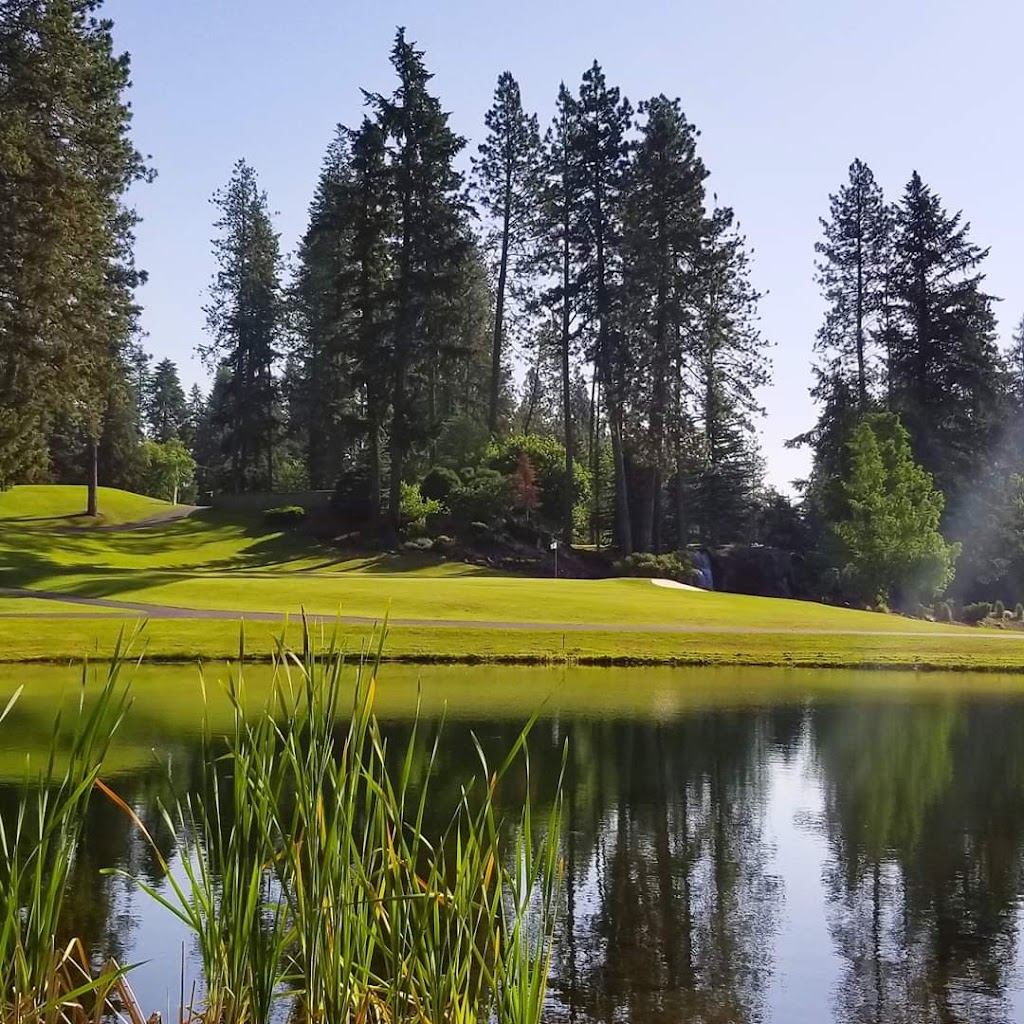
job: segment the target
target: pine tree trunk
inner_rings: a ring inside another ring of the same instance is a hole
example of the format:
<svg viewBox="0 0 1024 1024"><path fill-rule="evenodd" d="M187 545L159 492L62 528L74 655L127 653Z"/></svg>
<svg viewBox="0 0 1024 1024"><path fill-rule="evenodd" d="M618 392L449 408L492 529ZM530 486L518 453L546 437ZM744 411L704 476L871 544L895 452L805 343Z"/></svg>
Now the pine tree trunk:
<svg viewBox="0 0 1024 1024"><path fill-rule="evenodd" d="M492 357L488 425L491 436L496 438L498 429L498 414L500 401L503 341L503 325L508 262L510 222L510 203L506 202L503 225L500 262L495 303L495 315L492 345Z"/></svg>
<svg viewBox="0 0 1024 1024"><path fill-rule="evenodd" d="M638 475L640 488L636 540L636 550L643 552L649 552L653 550L653 544L655 509L655 492L654 479L656 472L655 467L643 467Z"/></svg>
<svg viewBox="0 0 1024 1024"><path fill-rule="evenodd" d="M863 220L861 207L862 199L858 192L858 227L857 250L857 286L856 309L856 338L858 377L858 391L859 407L861 412L865 411L867 404L867 387L865 361L864 322L864 288L862 240L863 232Z"/></svg>
<svg viewBox="0 0 1024 1024"><path fill-rule="evenodd" d="M573 510L575 501L574 468L575 443L572 416L570 356L570 319L569 290L571 270L569 236L567 230L563 234L563 289L561 327L561 370L563 407L566 487L565 507L563 511L563 538L566 545L571 545L573 540Z"/></svg>
<svg viewBox="0 0 1024 1024"><path fill-rule="evenodd" d="M91 439L89 445L89 457L90 461L87 484L88 489L87 498L87 516L96 518L99 514L98 505L98 453L99 443L97 439Z"/></svg>
<svg viewBox="0 0 1024 1024"><path fill-rule="evenodd" d="M369 464L370 474L369 485L370 515L372 523L378 523L381 516L382 477L381 462L380 439L380 429L375 411L369 416Z"/></svg>
<svg viewBox="0 0 1024 1024"><path fill-rule="evenodd" d="M592 387L591 412L591 449L592 471L592 542L598 551L601 547L600 496L601 477L600 412L600 383L595 369Z"/></svg>

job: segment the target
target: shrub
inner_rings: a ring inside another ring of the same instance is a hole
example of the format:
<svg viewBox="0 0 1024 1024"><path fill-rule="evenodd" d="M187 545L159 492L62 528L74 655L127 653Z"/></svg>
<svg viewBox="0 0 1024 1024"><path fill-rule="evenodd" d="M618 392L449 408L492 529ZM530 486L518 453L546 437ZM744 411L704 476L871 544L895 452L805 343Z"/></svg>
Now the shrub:
<svg viewBox="0 0 1024 1024"><path fill-rule="evenodd" d="M448 504L453 517L458 523L469 524L475 522L492 523L503 518L511 508L512 494L510 481L499 472L488 469L481 469L458 490L450 495Z"/></svg>
<svg viewBox="0 0 1024 1024"><path fill-rule="evenodd" d="M306 510L300 506L292 506L274 507L263 512L264 521L268 526L279 527L294 527L303 522L306 517Z"/></svg>
<svg viewBox="0 0 1024 1024"><path fill-rule="evenodd" d="M1014 612L1014 618L1018 621L1024 621L1024 604L1020 603L1017 603Z"/></svg>
<svg viewBox="0 0 1024 1024"><path fill-rule="evenodd" d="M1002 620L1005 616L1005 606L1002 600L998 600L993 604L992 613L993 617Z"/></svg>
<svg viewBox="0 0 1024 1024"><path fill-rule="evenodd" d="M341 519L351 523L362 524L369 521L372 511L372 504L370 496L370 476L366 467L358 466L346 470L339 476L332 500L332 506Z"/></svg>
<svg viewBox="0 0 1024 1024"><path fill-rule="evenodd" d="M961 620L967 624L978 624L988 617L992 610L991 604L987 602L978 602L965 605L961 614Z"/></svg>
<svg viewBox="0 0 1024 1024"><path fill-rule="evenodd" d="M431 469L420 483L420 491L424 498L429 500L446 501L452 492L461 488L462 482L458 474L453 470L443 466L439 466Z"/></svg>
<svg viewBox="0 0 1024 1024"><path fill-rule="evenodd" d="M943 623L952 623L954 620L953 610L951 605L947 600L936 604L934 610L934 615L935 621Z"/></svg>
<svg viewBox="0 0 1024 1024"><path fill-rule="evenodd" d="M431 551L433 547L433 541L428 537L419 537L405 541L402 545L403 550L410 552L424 552Z"/></svg>
<svg viewBox="0 0 1024 1024"><path fill-rule="evenodd" d="M557 439L537 435L513 435L500 442L493 443L488 450L488 464L505 475L515 474L519 470L521 457L527 457L539 489L539 502L536 510L541 519L555 523L561 522L564 514L566 495L565 448ZM592 486L591 472L583 465L575 461L573 468L572 492L575 521L578 529L586 523L591 500Z"/></svg>
<svg viewBox="0 0 1024 1024"><path fill-rule="evenodd" d="M437 553L444 554L452 550L455 541L450 536L440 535L433 540L432 545L433 550Z"/></svg>
<svg viewBox="0 0 1024 1024"><path fill-rule="evenodd" d="M442 509L441 503L437 500L424 497L418 485L401 482L400 521L403 529L410 528L424 528L428 516L440 513Z"/></svg>
<svg viewBox="0 0 1024 1024"><path fill-rule="evenodd" d="M616 567L627 576L650 578L664 578L692 585L696 583L697 575L695 569L685 554L672 553L668 554L635 553L620 561Z"/></svg>

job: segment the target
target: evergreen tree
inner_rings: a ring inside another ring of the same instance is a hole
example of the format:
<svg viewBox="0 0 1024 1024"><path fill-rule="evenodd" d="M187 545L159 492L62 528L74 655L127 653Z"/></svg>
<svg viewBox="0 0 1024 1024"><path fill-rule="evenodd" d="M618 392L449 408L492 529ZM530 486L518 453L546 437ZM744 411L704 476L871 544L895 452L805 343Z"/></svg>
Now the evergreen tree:
<svg viewBox="0 0 1024 1024"><path fill-rule="evenodd" d="M274 449L277 427L277 395L273 368L279 354L282 308L280 280L281 257L265 194L259 188L255 171L242 159L236 165L227 187L217 192L213 201L219 212L213 251L219 265L210 287L210 302L205 308L210 343L200 350L209 364L228 369L222 405L217 410L230 469L226 485L234 491L273 488Z"/></svg>
<svg viewBox="0 0 1024 1024"><path fill-rule="evenodd" d="M438 423L437 408L439 358L456 314L463 263L469 249L462 192L463 178L453 164L466 142L448 127L449 116L428 89L432 75L425 69L422 52L407 41L401 28L390 56L400 82L392 97L372 96L371 101L392 145L389 164L395 219L392 290L393 306L388 370L391 400L389 513L394 530L400 527L401 486L411 453L429 438Z"/></svg>
<svg viewBox="0 0 1024 1024"><path fill-rule="evenodd" d="M893 408L898 411L909 433L917 460L931 473L953 507L972 480L973 470L992 445L999 406L1000 366L994 335L993 298L982 291L983 275L979 269L987 253L968 239L969 225L962 222L962 214L947 215L940 200L915 171L896 210L892 296L896 315L889 370Z"/></svg>
<svg viewBox="0 0 1024 1024"><path fill-rule="evenodd" d="M761 484L761 466L754 441L752 416L761 412L756 392L770 381L770 368L756 323L756 308L759 296L750 283L744 239L736 232L732 209L716 209L706 221L697 267L699 295L694 311L695 320L689 355L689 374L692 382L693 418L699 436L693 485L697 498L697 517L702 541L713 545L747 530L756 511L756 497Z"/></svg>
<svg viewBox="0 0 1024 1024"><path fill-rule="evenodd" d="M479 147L479 157L473 160L475 193L481 210L490 227L486 239L487 247L496 254L497 276L492 343L488 425L492 436L497 434L504 369L507 296L515 293L531 233L539 185L541 147L537 118L524 112L518 83L509 71L499 76L492 106L485 116L488 135Z"/></svg>
<svg viewBox="0 0 1024 1024"><path fill-rule="evenodd" d="M43 462L49 422L61 413L86 425L94 464L105 401L121 350L131 336L136 313L132 291L142 278L131 259L135 214L124 202L129 187L149 175L129 136L131 113L123 95L130 84L129 57L114 54L110 20L98 17L99 0L22 0L0 4L0 261L0 407L0 487L8 485ZM90 472L89 512L96 513L95 472Z"/></svg>
<svg viewBox="0 0 1024 1024"><path fill-rule="evenodd" d="M613 456L615 487L615 540L626 556L633 551L632 529L625 457L625 414L628 386L634 369L621 324L621 222L623 191L626 178L627 137L632 123L632 107L616 88L609 87L597 61L583 76L577 102L578 129L573 138L578 162L581 234L581 259L578 267L581 300L590 335L592 359L604 398Z"/></svg>
<svg viewBox="0 0 1024 1024"><path fill-rule="evenodd" d="M341 128L328 151L310 211L310 222L298 252L298 267L293 292L296 317L296 342L286 378L289 383L290 428L303 448L309 480L314 488L334 485L352 443L352 426L356 416L353 376L354 340L358 270L353 253L353 234L356 222L353 206L354 174L347 130Z"/></svg>
<svg viewBox="0 0 1024 1024"><path fill-rule="evenodd" d="M634 368L628 386L629 447L633 486L636 492L634 544L639 551L650 551L660 546L663 475L668 466L681 415L678 382L687 362L686 348L693 307L698 298L696 267L704 230L704 165L696 153L697 130L685 119L678 101L659 96L640 105L641 137L634 149L628 173L624 211L625 339L630 349Z"/></svg>
<svg viewBox="0 0 1024 1024"><path fill-rule="evenodd" d="M370 516L375 521L380 518L384 478L382 439L391 393L394 309L393 266L396 208L387 150L387 129L380 118L367 118L351 136L352 156L352 254L357 270L354 304L357 327L354 339L355 351L353 362L354 383L361 395L367 444Z"/></svg>
<svg viewBox="0 0 1024 1024"><path fill-rule="evenodd" d="M144 402L146 420L150 438L161 444L180 438L187 422L189 412L184 391L181 384L176 364L170 358L165 358L156 365L149 380Z"/></svg>
<svg viewBox="0 0 1024 1024"><path fill-rule="evenodd" d="M580 128L578 104L563 82L559 89L554 120L544 138L535 268L551 282L540 294L540 305L551 312L557 321L556 346L560 373L563 435L566 462L565 479L574 479L573 465L577 444L571 407L572 369L578 351L580 283L577 266L582 237L582 178L580 172L578 141ZM571 545L574 529L574 498L567 487L562 525L564 542ZM534 392L541 386L546 331L543 326L535 335L537 370L533 380Z"/></svg>
<svg viewBox="0 0 1024 1024"><path fill-rule="evenodd" d="M850 557L849 574L855 589L869 603L880 601L908 607L917 602L929 602L944 591L952 579L960 545L947 545L938 528L945 500L927 470L914 462L908 433L894 414L868 414L853 431L850 441L851 473L843 485L848 513L833 526Z"/></svg>
<svg viewBox="0 0 1024 1024"><path fill-rule="evenodd" d="M824 238L814 246L818 254L817 281L827 305L824 322L818 332L815 349L824 359L817 397L837 380L851 383L861 412L867 409L877 374L872 349L882 335L886 316L888 272L891 255L891 214L869 167L858 159L849 167L849 180L830 199L830 218L821 220Z"/></svg>
<svg viewBox="0 0 1024 1024"><path fill-rule="evenodd" d="M189 391L186 406L186 416L181 428L180 435L182 441L191 452L195 454L200 432L206 416L206 398L198 384L194 384Z"/></svg>

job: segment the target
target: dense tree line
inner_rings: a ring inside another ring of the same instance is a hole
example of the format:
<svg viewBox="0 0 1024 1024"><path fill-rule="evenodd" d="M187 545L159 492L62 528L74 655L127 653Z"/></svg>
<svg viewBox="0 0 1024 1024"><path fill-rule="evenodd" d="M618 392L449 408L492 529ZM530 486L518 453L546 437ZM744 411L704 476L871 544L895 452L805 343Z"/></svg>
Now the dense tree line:
<svg viewBox="0 0 1024 1024"><path fill-rule="evenodd" d="M678 101L659 94L633 106L593 63L575 87L559 85L549 126L526 108L513 73L501 73L476 146L454 132L422 53L399 29L391 53L393 88L366 92L362 120L338 127L326 154L295 258L283 254L269 199L245 159L215 196L215 268L205 307L207 338L199 350L214 378L210 392L184 391L173 361L153 362L138 338L132 211L126 191L151 173L130 140L129 58L117 55L99 0L0 0L0 232L0 484L45 479L92 483L101 482L170 496L212 491L334 490L338 508L391 535L445 508L477 523L515 512L535 485L537 521L566 540L611 544L625 554L757 540L796 548L847 574L832 591L857 600L926 601L940 593L956 561L955 595L966 600L995 590L1016 601L1024 558L1024 319L1005 353L997 345L994 299L984 288L985 250L916 171L897 200L888 200L865 162L854 161L824 220L816 271L827 309L816 342L817 425L795 442L812 445L815 463L799 507L765 487L755 428L769 371L746 244L733 211L708 192L698 133Z"/></svg>
<svg viewBox="0 0 1024 1024"><path fill-rule="evenodd" d="M875 514L871 545L890 541L937 504L934 523L914 539L933 553L903 567L902 582L890 579L876 596L899 599L902 591L912 591L925 601L942 592L950 574L936 570L935 555L943 539L960 546L955 593L970 599L999 592L1016 601L1019 591L1021 476L1024 470L1021 442L1020 340L1005 354L998 349L993 296L985 292L983 267L988 251L974 242L962 213L948 214L941 199L915 170L897 202L887 202L868 165L856 159L843 186L833 195L818 251L818 278L827 309L815 346L819 357L813 394L822 409L815 429L796 441L812 445L815 465L806 489L807 514L824 527L823 543L850 537L856 502L895 510L887 517ZM917 486L920 497L896 513L898 489L908 476L878 473L869 487L864 470L865 437L857 432L867 423L878 427L881 412L899 420L895 429L905 431L914 463L929 478ZM863 568L864 535L856 545L842 542L832 557L854 556L853 570ZM922 579L942 582L919 588Z"/></svg>
<svg viewBox="0 0 1024 1024"><path fill-rule="evenodd" d="M526 430L557 433L565 453L565 479L575 479L580 464L594 481L589 531L598 542L605 529L624 552L744 538L750 530L761 481L752 425L757 389L767 381L767 364L756 328L756 292L749 283L745 246L730 209L708 209L696 132L676 102L659 95L634 110L594 64L576 92L560 87L554 120L543 137L510 72L500 76L468 183L457 162L467 143L451 130L419 50L399 30L391 58L397 82L393 94L367 93L367 114L357 127L340 127L327 153L291 287L278 289L280 305L266 301L262 329L286 354L277 397L262 395L260 409L283 409L283 441L313 487L330 487L343 478L368 491L368 516L401 527L401 485L464 453L466 435L476 431L498 442L520 421ZM274 417L250 424L231 406L248 344L245 325L223 314L212 324L221 374L214 402L234 459L245 463L249 452L274 449ZM232 302L263 287L255 268L278 259L262 196L259 231L241 214L223 217L214 292L223 300L226 279L241 267L252 279L233 279ZM579 536L578 495L567 487L559 517L566 540ZM270 461L260 475L236 475L222 482L231 487L264 486L272 480ZM530 365L517 414L512 370L518 352ZM269 339L263 350L268 366L277 356ZM287 329L276 317L286 307Z"/></svg>

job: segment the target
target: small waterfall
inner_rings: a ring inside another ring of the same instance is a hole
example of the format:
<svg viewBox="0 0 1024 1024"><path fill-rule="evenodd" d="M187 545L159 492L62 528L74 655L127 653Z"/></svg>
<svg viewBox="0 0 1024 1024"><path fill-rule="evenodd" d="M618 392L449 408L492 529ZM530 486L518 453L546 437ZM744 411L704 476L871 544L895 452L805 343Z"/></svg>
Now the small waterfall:
<svg viewBox="0 0 1024 1024"><path fill-rule="evenodd" d="M712 564L709 554L703 549L689 550L688 555L697 574L696 585L705 590L714 590L714 582Z"/></svg>

